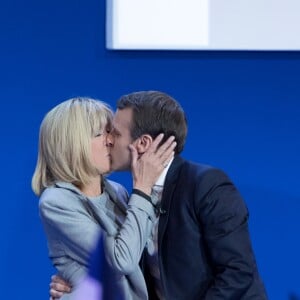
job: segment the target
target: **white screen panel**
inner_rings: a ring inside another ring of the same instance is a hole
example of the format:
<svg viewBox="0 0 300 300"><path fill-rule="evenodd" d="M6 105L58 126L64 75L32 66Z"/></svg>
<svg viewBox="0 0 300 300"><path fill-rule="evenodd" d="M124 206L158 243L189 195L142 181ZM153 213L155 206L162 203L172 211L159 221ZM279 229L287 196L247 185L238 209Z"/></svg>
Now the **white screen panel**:
<svg viewBox="0 0 300 300"><path fill-rule="evenodd" d="M196 49L208 45L208 0L114 0L112 1L107 1L107 47L114 49Z"/></svg>
<svg viewBox="0 0 300 300"><path fill-rule="evenodd" d="M106 44L108 49L136 49L205 50L300 50L300 0L189 0L107 0L107 37Z"/></svg>

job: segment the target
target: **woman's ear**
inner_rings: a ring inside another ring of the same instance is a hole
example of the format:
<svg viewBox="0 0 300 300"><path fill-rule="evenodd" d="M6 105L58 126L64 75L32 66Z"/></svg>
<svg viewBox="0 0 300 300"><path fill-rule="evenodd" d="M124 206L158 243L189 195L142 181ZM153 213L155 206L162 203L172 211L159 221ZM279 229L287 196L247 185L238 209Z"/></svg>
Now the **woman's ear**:
<svg viewBox="0 0 300 300"><path fill-rule="evenodd" d="M137 139L135 143L134 143L137 150L138 154L142 154L147 151L148 147L149 148L153 141L152 137L148 134L145 134L143 135Z"/></svg>

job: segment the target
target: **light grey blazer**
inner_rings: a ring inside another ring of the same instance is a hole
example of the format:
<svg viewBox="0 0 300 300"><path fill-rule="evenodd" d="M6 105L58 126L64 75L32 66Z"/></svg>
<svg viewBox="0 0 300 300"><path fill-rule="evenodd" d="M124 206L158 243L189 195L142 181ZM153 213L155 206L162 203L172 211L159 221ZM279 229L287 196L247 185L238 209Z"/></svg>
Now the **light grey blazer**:
<svg viewBox="0 0 300 300"><path fill-rule="evenodd" d="M154 209L150 202L138 195L132 194L129 200L126 189L118 183L104 179L104 192L100 197L94 198L85 197L72 183L58 182L44 191L40 197L39 206L40 215L47 238L50 259L62 277L68 281L76 288L79 282L87 272L90 255L96 244L99 234L103 234L105 247L105 254L110 266L117 274L118 282L124 294L126 299L149 299L144 278L138 264L145 245L150 235L156 217ZM63 299L71 299L73 293L64 295Z"/></svg>

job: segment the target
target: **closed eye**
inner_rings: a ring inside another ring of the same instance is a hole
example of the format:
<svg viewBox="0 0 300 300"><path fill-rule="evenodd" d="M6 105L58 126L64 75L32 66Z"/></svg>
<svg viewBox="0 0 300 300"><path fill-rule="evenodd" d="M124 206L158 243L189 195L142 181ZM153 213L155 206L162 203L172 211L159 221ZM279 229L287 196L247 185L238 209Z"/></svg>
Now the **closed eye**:
<svg viewBox="0 0 300 300"><path fill-rule="evenodd" d="M103 133L99 133L95 134L95 137L99 137L103 135Z"/></svg>
<svg viewBox="0 0 300 300"><path fill-rule="evenodd" d="M117 137L121 136L120 132L115 128L113 128L110 133L111 134L115 137Z"/></svg>

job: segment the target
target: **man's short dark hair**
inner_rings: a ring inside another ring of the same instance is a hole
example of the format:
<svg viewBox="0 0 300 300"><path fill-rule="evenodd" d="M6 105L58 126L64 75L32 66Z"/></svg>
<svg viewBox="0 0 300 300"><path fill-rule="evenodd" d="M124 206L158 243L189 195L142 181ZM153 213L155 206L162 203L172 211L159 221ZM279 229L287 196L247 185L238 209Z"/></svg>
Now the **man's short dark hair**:
<svg viewBox="0 0 300 300"><path fill-rule="evenodd" d="M173 98L167 94L159 91L139 91L122 96L117 103L117 108L120 110L127 108L131 108L133 112L131 128L131 136L134 140L144 134L148 134L155 138L160 132L165 134L163 142L171 135L175 136L177 144L175 151L176 155L183 150L187 133L187 122L185 114L180 104Z"/></svg>

